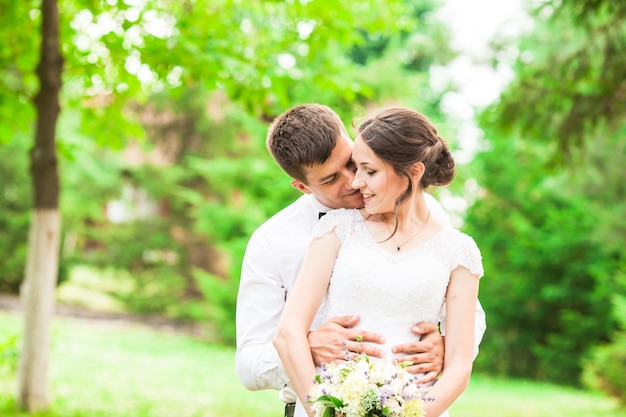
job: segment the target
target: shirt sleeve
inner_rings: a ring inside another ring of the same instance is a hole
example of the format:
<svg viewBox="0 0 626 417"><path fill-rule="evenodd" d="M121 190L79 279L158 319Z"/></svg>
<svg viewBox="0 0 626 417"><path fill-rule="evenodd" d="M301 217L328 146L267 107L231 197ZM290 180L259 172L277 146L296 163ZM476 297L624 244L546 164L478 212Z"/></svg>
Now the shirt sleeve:
<svg viewBox="0 0 626 417"><path fill-rule="evenodd" d="M486 330L486 315L479 300L476 301L476 302L474 327L475 325L474 334L474 361L478 355L479 351L479 346ZM445 337L446 327L445 329L446 315L446 303L442 307L439 320L440 330L441 334Z"/></svg>
<svg viewBox="0 0 626 417"><path fill-rule="evenodd" d="M475 318L475 325L474 334L475 338L474 353L474 361L478 355L479 351L479 346L486 330L486 315L479 300L476 301Z"/></svg>
<svg viewBox="0 0 626 417"><path fill-rule="evenodd" d="M271 240L260 234L255 234L251 237L244 255L236 311L237 350L235 360L235 369L238 376L243 385L250 390L274 389L278 390L283 388L288 383L288 379L277 352L272 344L272 340L285 304L286 296L286 291L279 273L276 269L277 264L273 253Z"/></svg>

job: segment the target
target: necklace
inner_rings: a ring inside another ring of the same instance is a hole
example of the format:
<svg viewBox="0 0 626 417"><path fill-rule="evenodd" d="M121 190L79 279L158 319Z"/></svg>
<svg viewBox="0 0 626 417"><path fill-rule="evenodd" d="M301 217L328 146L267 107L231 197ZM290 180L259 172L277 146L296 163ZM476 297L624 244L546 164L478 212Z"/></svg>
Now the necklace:
<svg viewBox="0 0 626 417"><path fill-rule="evenodd" d="M411 241L419 235L425 227L426 225L429 221L431 212L429 211L426 219L422 225L417 231L417 232L410 237L410 238L403 242L404 243L398 244L397 242L393 236L391 236L391 238L396 246L396 250L399 252L401 249L401 247L405 245ZM385 217L383 215L383 220L386 226L389 226Z"/></svg>

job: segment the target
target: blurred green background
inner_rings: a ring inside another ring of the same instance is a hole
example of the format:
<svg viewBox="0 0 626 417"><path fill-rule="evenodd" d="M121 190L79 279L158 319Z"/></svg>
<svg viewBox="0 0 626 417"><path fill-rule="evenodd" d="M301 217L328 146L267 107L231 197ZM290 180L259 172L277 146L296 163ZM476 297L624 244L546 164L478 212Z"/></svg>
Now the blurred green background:
<svg viewBox="0 0 626 417"><path fill-rule="evenodd" d="M259 224L299 196L264 147L266 129L273 118L293 105L315 101L335 108L348 127L371 109L398 104L415 108L432 119L451 146L460 167L453 185L433 191L458 227L474 237L482 251L485 270L479 297L487 314L488 327L474 371L480 376L598 392L610 402L626 403L626 137L626 1L590 0L523 2L479 2L471 7L458 0L294 0L288 1L186 0L70 0L59 3L63 78L57 146L61 184L62 243L56 299L62 305L76 306L93 311L156 318L192 328L206 349L233 349L235 336L234 315L241 261L248 237ZM4 300L16 296L24 276L33 194L29 167L36 115L32 102L39 88L36 72L40 48L41 2L0 0L0 290ZM13 383L20 331L0 331L0 378L8 387ZM0 400L11 405L11 389L1 389ZM169 415L132 410L127 415Z"/></svg>

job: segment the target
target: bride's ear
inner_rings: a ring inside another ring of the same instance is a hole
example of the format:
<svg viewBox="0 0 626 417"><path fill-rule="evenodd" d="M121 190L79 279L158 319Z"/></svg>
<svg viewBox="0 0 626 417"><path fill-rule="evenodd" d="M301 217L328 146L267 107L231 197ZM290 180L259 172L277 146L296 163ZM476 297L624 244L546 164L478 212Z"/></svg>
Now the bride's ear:
<svg viewBox="0 0 626 417"><path fill-rule="evenodd" d="M423 175L424 175L425 169L425 165L421 162L417 162L412 165L411 166L409 170L412 179L415 184L419 184Z"/></svg>

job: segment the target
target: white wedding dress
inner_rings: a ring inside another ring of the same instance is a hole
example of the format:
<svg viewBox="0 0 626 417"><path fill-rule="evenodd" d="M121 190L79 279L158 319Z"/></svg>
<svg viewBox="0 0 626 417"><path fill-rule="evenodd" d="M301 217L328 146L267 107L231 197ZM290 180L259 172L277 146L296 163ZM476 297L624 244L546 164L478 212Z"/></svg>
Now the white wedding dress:
<svg viewBox="0 0 626 417"><path fill-rule="evenodd" d="M341 241L341 245L330 282L324 308L324 320L337 316L359 314L360 320L357 327L384 335L386 342L383 347L386 351L387 358L392 358L391 346L416 340L411 328L420 322L438 323L444 306L447 287L452 272L459 266L467 267L473 274L483 275L483 269L479 250L472 238L451 227L445 228L427 241L414 248L395 253L387 251L370 236L360 211L354 209L338 209L330 212L320 220L314 231L314 237L320 237L334 230ZM295 415L304 415L301 408Z"/></svg>

